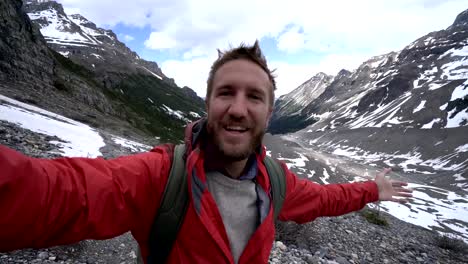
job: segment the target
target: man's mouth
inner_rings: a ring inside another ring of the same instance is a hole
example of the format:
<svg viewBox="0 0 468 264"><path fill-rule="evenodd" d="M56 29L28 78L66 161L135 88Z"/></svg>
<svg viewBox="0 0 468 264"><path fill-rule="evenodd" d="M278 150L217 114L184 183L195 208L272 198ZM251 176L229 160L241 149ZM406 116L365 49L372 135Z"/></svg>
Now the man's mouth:
<svg viewBox="0 0 468 264"><path fill-rule="evenodd" d="M244 126L224 126L224 129L230 132L238 133L242 133L248 131L248 128Z"/></svg>

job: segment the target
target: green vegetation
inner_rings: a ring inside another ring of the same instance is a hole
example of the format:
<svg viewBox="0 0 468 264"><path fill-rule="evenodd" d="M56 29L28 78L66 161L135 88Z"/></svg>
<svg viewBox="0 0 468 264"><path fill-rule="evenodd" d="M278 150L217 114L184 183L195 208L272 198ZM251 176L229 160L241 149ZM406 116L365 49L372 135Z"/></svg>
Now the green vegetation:
<svg viewBox="0 0 468 264"><path fill-rule="evenodd" d="M151 134L159 136L163 141L174 142L178 142L183 139L184 131L185 121L169 113L163 105L164 105L175 111L181 111L183 118L190 120L197 119L187 114L191 111L201 115L205 107L201 104L198 104L186 96L179 87L171 86L159 79L151 76L141 75L130 75L113 89L114 95L118 97L125 105L139 116L138 122L133 122L136 127L145 131L149 131Z"/></svg>
<svg viewBox="0 0 468 264"><path fill-rule="evenodd" d="M77 74L86 79L91 81L94 77L94 73L85 67L75 63L71 60L63 56L59 53L50 48L49 50L50 50L57 62L67 70L76 74Z"/></svg>
<svg viewBox="0 0 468 264"><path fill-rule="evenodd" d="M360 211L361 215L369 222L373 224L384 226L388 226L389 224L387 220L381 215L379 211L371 209L365 209Z"/></svg>
<svg viewBox="0 0 468 264"><path fill-rule="evenodd" d="M436 243L438 247L460 253L468 253L468 244L467 244L461 239L457 238L457 236L452 234L444 234L442 235L438 235L436 238Z"/></svg>
<svg viewBox="0 0 468 264"><path fill-rule="evenodd" d="M104 87L102 82L94 72L76 63L56 52L52 50L51 51L59 65L54 81L54 85L59 91L72 92L74 85L64 81L62 76L64 73L77 75L82 81L86 82L89 86L99 90L113 103L113 108L118 112L116 117L128 122L133 126L151 136L155 136L160 137L162 142L168 142L179 143L184 138L184 127L188 121L196 120L197 118L188 113L193 112L203 117L204 108L204 104L190 98L181 88L170 84L156 77L139 74L128 74L120 72L110 72L106 73L107 77L115 83L114 87L108 88ZM179 117L174 114L169 113L166 107L178 112L181 116ZM89 105L100 111L100 105ZM87 120L83 120L88 124Z"/></svg>
<svg viewBox="0 0 468 264"><path fill-rule="evenodd" d="M316 120L312 118L305 120L303 116L298 115L295 115L291 116L283 116L279 118L275 118L270 122L270 126L268 128L268 132L274 134L280 134L294 132L304 128L316 122Z"/></svg>

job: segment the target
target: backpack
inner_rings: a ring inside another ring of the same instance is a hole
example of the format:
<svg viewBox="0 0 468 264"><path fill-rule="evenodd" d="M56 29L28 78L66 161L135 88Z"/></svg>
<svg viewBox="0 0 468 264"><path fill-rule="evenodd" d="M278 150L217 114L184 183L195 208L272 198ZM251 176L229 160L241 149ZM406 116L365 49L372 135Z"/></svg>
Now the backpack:
<svg viewBox="0 0 468 264"><path fill-rule="evenodd" d="M170 172L160 207L151 229L149 242L150 254L148 258L148 264L165 263L169 255L183 221L189 202L187 187L187 179L185 167L185 161L183 157L185 153L185 145L181 144L174 147L173 159ZM278 161L266 155L264 161L271 183L271 193L273 201L274 217L276 220L282 207L286 192L286 181L285 172ZM143 263L140 251L138 263Z"/></svg>

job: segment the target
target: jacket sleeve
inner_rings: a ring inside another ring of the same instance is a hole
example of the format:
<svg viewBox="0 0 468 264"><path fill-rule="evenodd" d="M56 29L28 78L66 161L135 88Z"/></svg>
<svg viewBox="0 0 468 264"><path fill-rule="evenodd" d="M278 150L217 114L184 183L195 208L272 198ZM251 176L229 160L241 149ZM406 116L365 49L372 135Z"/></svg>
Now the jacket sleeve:
<svg viewBox="0 0 468 264"><path fill-rule="evenodd" d="M156 148L149 152L107 160L100 158L74 158L40 159L28 157L6 147L0 145L0 213L0 252L29 247L37 248L72 243L85 239L108 239L144 225L149 229L166 184L170 163L168 155L160 148Z"/></svg>
<svg viewBox="0 0 468 264"><path fill-rule="evenodd" d="M306 179L302 179L298 177L286 168L284 168L286 171L286 195L279 219L283 221L294 221L298 223L303 223L311 221L320 216L337 216L361 209L368 203L373 202L378 200L378 187L374 181L339 184L333 184L321 185Z"/></svg>

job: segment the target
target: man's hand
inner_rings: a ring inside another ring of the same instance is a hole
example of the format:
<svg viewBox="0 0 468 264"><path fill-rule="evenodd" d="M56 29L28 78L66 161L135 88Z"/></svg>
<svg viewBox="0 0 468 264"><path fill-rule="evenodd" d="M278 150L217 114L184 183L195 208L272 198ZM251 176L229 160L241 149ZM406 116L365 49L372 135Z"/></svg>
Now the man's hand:
<svg viewBox="0 0 468 264"><path fill-rule="evenodd" d="M409 197L412 197L412 189L402 187L409 185L405 182L390 180L385 177L391 170L390 168L386 168L381 172L376 175L375 181L378 187L379 195L379 201L391 201L395 202L404 203L409 201Z"/></svg>

